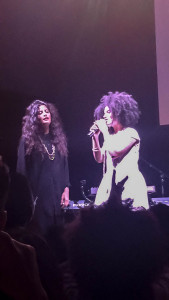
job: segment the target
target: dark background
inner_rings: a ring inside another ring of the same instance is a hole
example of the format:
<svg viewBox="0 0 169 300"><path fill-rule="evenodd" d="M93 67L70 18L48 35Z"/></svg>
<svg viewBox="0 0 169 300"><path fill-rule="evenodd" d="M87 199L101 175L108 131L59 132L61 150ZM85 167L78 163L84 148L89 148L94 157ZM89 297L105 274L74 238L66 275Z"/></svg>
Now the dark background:
<svg viewBox="0 0 169 300"><path fill-rule="evenodd" d="M21 123L22 117L25 113L25 108L35 99L41 99L55 104L59 110L68 139L69 149L69 155L70 177L72 186L70 195L70 199L82 199L80 191L80 179L87 179L87 187L98 186L102 176L102 167L93 160L91 149L91 141L87 134L93 121L93 112L101 97L109 91L125 91L131 94L138 102L142 113L140 121L137 127L142 140L140 152L140 157L169 175L169 126L160 126L158 114L158 97L156 59L154 7L153 0L41 0L37 1L31 0L1 0L0 9L0 66L1 70L0 89L1 108L0 127L0 151L11 170L15 170L17 154L17 147L21 131ZM160 196L160 174L144 161L140 159L140 168L144 175L148 185L155 185L157 189L155 196ZM165 178L165 196L169 196L169 179Z"/></svg>

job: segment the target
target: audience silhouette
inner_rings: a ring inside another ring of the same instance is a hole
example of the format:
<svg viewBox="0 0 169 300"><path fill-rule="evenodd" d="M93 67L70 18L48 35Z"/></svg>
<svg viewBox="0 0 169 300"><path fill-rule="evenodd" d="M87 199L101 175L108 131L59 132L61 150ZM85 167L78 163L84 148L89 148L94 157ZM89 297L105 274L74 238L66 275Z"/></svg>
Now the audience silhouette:
<svg viewBox="0 0 169 300"><path fill-rule="evenodd" d="M35 251L30 245L25 245L13 239L8 233L4 232L5 225L6 221L5 202L7 198L10 180L9 171L8 167L3 163L2 157L0 157L0 227L0 245L1 243L0 252L0 299L15 299L19 300L26 299L28 300L33 299L48 299L46 292L43 288L40 280Z"/></svg>
<svg viewBox="0 0 169 300"><path fill-rule="evenodd" d="M162 300L169 299L169 207L162 204L151 206L148 211L141 207L133 211L130 199L124 204L121 200L121 195L126 178L116 186L115 181L116 172L113 173L112 182L112 190L107 201L98 207L92 206L80 209L71 222L51 227L45 236L42 236L30 225L34 211L34 204L29 184L24 176L17 173L9 175L9 168L5 165L0 156L0 240L1 244L0 253L0 299L27 299L76 300L108 300L112 299L121 300Z"/></svg>

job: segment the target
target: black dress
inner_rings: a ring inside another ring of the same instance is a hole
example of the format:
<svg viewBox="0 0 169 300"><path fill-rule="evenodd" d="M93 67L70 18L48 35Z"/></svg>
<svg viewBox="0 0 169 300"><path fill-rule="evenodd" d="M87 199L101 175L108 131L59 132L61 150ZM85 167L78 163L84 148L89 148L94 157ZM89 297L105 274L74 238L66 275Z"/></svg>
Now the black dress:
<svg viewBox="0 0 169 300"><path fill-rule="evenodd" d="M69 177L68 162L66 157L61 155L55 148L55 156L54 160L49 160L49 155L45 152L43 159L40 152L33 150L30 155L25 155L25 143L23 138L21 138L18 150L17 171L27 177L31 187L35 201L35 210L33 219L38 227L41 233L45 234L48 228L56 223L61 211L61 196L65 188L70 186ZM47 149L50 154L52 151L52 144L50 138L50 134L40 136Z"/></svg>

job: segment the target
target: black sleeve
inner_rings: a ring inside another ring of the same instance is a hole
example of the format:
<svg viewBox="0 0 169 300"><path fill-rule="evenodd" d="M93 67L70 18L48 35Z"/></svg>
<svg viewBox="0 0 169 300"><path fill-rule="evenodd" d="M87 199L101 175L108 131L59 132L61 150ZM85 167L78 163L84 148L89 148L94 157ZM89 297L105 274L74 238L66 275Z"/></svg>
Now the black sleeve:
<svg viewBox="0 0 169 300"><path fill-rule="evenodd" d="M25 143L23 138L21 138L19 143L18 150L17 162L16 171L26 176L27 175L26 168L25 153Z"/></svg>
<svg viewBox="0 0 169 300"><path fill-rule="evenodd" d="M70 187L71 185L69 179L69 170L68 163L68 159L65 157L64 161L65 159L64 163L65 167L65 177L64 175L65 179L65 187Z"/></svg>

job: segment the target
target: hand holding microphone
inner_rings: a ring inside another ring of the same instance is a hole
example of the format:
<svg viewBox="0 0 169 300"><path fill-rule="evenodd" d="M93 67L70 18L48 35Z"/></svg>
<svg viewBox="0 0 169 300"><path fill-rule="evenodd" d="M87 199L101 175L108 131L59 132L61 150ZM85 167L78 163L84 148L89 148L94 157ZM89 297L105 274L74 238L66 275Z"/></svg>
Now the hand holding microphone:
<svg viewBox="0 0 169 300"><path fill-rule="evenodd" d="M94 123L90 128L90 130L88 134L86 134L90 137L94 136L94 134L98 133L99 135L100 132L98 127L95 122Z"/></svg>
<svg viewBox="0 0 169 300"><path fill-rule="evenodd" d="M108 133L108 128L105 120L104 119L100 119L100 120L95 121L93 125L92 125L88 134L88 136L92 137L92 136L96 134L99 135L101 131L102 132L104 136L105 133Z"/></svg>

